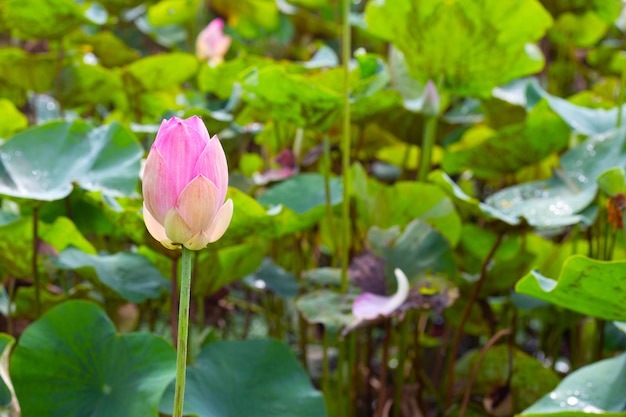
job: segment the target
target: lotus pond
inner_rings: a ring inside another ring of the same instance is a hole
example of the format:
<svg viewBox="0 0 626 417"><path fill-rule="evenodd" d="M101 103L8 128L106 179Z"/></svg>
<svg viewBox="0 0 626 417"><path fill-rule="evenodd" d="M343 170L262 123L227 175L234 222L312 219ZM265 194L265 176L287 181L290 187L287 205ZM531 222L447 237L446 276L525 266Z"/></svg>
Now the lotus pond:
<svg viewBox="0 0 626 417"><path fill-rule="evenodd" d="M617 0L0 0L0 416L47 417L244 417L583 417L588 414L626 417L626 128L623 123L626 82L626 8Z"/></svg>

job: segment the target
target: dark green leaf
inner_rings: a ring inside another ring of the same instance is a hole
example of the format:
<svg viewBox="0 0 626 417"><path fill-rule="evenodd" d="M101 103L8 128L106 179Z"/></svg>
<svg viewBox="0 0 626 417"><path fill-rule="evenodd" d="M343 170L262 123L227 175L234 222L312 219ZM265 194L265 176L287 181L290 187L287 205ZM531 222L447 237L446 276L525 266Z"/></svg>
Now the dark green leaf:
<svg viewBox="0 0 626 417"><path fill-rule="evenodd" d="M286 345L274 340L248 340L211 343L204 347L196 359L195 364L187 368L187 378L184 407L184 414L202 417L231 416L262 417L326 417L324 401L322 395L312 387L309 378L290 349ZM159 407L160 412L170 414L173 408L174 386L172 383L165 393Z"/></svg>
<svg viewBox="0 0 626 417"><path fill-rule="evenodd" d="M480 178L496 178L506 174L513 173L526 166L536 163L566 147L569 141L570 132L567 124L560 119L558 115L549 110L547 104L535 106L529 114L525 123L510 125L498 131L494 131L482 142L477 145L468 147L461 147L459 143L448 148L443 161L443 168L450 173L458 173L464 168L470 169L474 175Z"/></svg>
<svg viewBox="0 0 626 417"><path fill-rule="evenodd" d="M61 268L66 269L93 268L98 279L104 284L115 291L126 300L136 303L140 303L146 300L159 298L163 293L169 291L170 284L153 265L143 256L127 252L122 252L111 255L93 255L87 254L75 248L68 248L60 254L55 263Z"/></svg>
<svg viewBox="0 0 626 417"><path fill-rule="evenodd" d="M310 292L298 298L296 302L296 306L307 322L314 324L322 324L325 330L335 334L345 327L354 323L356 319L352 312L352 304L355 296L350 294L346 295L324 289Z"/></svg>
<svg viewBox="0 0 626 417"><path fill-rule="evenodd" d="M80 301L71 301L54 308L28 327L22 335L11 359L11 375L24 416L104 417L119 416L157 416L158 404L163 392L175 376L175 351L163 338L148 333L135 333L118 336L111 321L101 309L94 304Z"/></svg>
<svg viewBox="0 0 626 417"><path fill-rule="evenodd" d="M307 174L298 175L288 179L272 187L259 197L259 203L270 206L277 206L281 204L299 214L303 214L318 206L322 206L326 204L325 181L323 176L319 174ZM342 200L342 184L340 178L334 178L330 180L330 201L332 205L339 204Z"/></svg>
<svg viewBox="0 0 626 417"><path fill-rule="evenodd" d="M122 82L118 74L98 65L84 64L81 63L66 67L61 71L59 81L59 92L58 99L64 106L71 107L76 107L82 105L95 105L99 104L106 105L114 101L116 95L122 93Z"/></svg>
<svg viewBox="0 0 626 417"><path fill-rule="evenodd" d="M245 282L254 288L268 290L282 297L293 297L299 294L299 286L294 275L276 264L269 258L265 258L260 268L252 274L246 277Z"/></svg>
<svg viewBox="0 0 626 417"><path fill-rule="evenodd" d="M385 260L385 269L388 277L392 277L395 268L399 268L411 279L422 273L434 273L438 272L453 275L456 269L453 255L448 242L439 232L423 221L416 220L409 223L403 233L386 247L381 254Z"/></svg>

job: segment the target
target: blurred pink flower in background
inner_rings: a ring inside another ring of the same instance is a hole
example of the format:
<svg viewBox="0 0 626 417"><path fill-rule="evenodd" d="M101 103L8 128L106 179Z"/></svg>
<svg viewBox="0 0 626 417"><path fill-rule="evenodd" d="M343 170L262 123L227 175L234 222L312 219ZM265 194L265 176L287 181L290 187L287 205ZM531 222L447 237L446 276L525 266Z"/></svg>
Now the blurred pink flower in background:
<svg viewBox="0 0 626 417"><path fill-rule="evenodd" d="M198 250L217 240L224 234L230 223L233 213L233 203L231 199L224 203L228 186L228 169L225 154L217 136L211 138L201 118L197 116L182 120L176 117L163 121L160 127L147 159L143 177L143 192L144 200L143 215L146 226L151 235L167 248L174 249L183 246L192 250Z"/></svg>
<svg viewBox="0 0 626 417"><path fill-rule="evenodd" d="M400 269L396 268L394 271L397 282L397 289L396 293L390 296L384 296L371 293L366 293L362 294L355 299L353 303L352 310L353 314L360 320L373 320L379 317L385 317L389 316L399 308L404 303L408 296L409 292L409 283L407 277Z"/></svg>
<svg viewBox="0 0 626 417"><path fill-rule="evenodd" d="M224 22L221 18L216 18L209 23L199 34L196 40L196 55L199 59L207 61L212 64L217 64L221 63L229 48L232 40L231 37L223 34Z"/></svg>

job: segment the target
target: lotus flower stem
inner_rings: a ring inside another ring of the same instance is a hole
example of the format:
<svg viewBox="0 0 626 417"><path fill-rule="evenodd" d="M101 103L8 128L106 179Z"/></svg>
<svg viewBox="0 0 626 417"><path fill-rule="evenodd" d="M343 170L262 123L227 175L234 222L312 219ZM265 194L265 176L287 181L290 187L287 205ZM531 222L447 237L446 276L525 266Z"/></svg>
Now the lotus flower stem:
<svg viewBox="0 0 626 417"><path fill-rule="evenodd" d="M36 317L39 317L41 313L41 306L40 283L40 279L38 271L37 254L38 256L38 234L39 212L39 207L34 207L32 212L33 222L33 230L32 265L32 270L35 293L35 307Z"/></svg>
<svg viewBox="0 0 626 417"><path fill-rule="evenodd" d="M511 334L511 330L507 329L502 329L490 338L486 344L481 351L477 360L475 364L467 384L459 414L459 417L465 417L466 412L469 402L471 391L481 365L487 352L491 349L498 340L503 337ZM512 371L511 366L509 369L509 373L513 372Z"/></svg>
<svg viewBox="0 0 626 417"><path fill-rule="evenodd" d="M405 381L405 373L404 371L406 359L406 353L408 346L408 342L411 325L411 321L409 315L407 314L399 325L398 361L398 363L394 377L394 402L393 417L400 417L401 415L402 394Z"/></svg>
<svg viewBox="0 0 626 417"><path fill-rule="evenodd" d="M332 205L331 199L330 178L332 167L330 152L330 142L328 134L325 134L323 140L323 148L324 162L326 166L324 172L325 200L326 209L326 213L328 224L329 230L335 230L333 218ZM337 247L336 243L335 234L333 234L333 242L335 245L335 251Z"/></svg>
<svg viewBox="0 0 626 417"><path fill-rule="evenodd" d="M184 247L182 249L182 265L180 289L179 314L178 321L178 336L175 391L173 417L183 417L183 411L185 384L188 344L189 312L191 279L192 261L192 251Z"/></svg>
<svg viewBox="0 0 626 417"><path fill-rule="evenodd" d="M343 134L341 147L342 157L343 193L342 216L342 228L343 234L341 255L342 257L341 292L346 293L348 289L348 280L347 273L349 261L350 233L351 235L350 216L350 175L349 171L350 165L351 133L350 104L350 71L349 67L351 54L351 41L350 12L351 0L343 0L342 5L342 58L344 77L342 133Z"/></svg>
<svg viewBox="0 0 626 417"><path fill-rule="evenodd" d="M177 343L178 337L177 325L177 321L178 317L176 311L179 306L178 299L179 295L178 290L178 267L179 259L180 258L176 257L171 260L171 305L170 324L172 331L172 339L174 343Z"/></svg>
<svg viewBox="0 0 626 417"><path fill-rule="evenodd" d="M380 378L379 376L380 385L378 393L377 406L374 415L377 417L381 417L385 414L383 412L387 400L386 395L387 387L386 385L388 369L390 344L391 342L391 318L385 318L385 322L384 331L385 335L383 345L382 357L380 367L381 365Z"/></svg>
<svg viewBox="0 0 626 417"><path fill-rule="evenodd" d="M432 153L434 145L438 118L435 116L427 116L425 120L422 145L420 156L420 161L417 179L420 183L426 181L427 176L431 169L431 165Z"/></svg>
<svg viewBox="0 0 626 417"><path fill-rule="evenodd" d="M460 342L464 327L470 315L472 309L479 296L482 286L486 280L488 268L502 242L504 235L499 233L496 241L483 261L480 272L479 280L475 283L469 300L466 305L459 323L455 331L450 353L449 354L447 372L446 407L450 406L452 402L454 383L454 366Z"/></svg>
<svg viewBox="0 0 626 417"><path fill-rule="evenodd" d="M347 392L345 396L346 412L346 416L351 417L355 415L354 405L356 400L356 379L357 371L356 373L357 339L357 332L352 332L347 336L348 356L348 363L347 376L346 380L347 384L346 388Z"/></svg>

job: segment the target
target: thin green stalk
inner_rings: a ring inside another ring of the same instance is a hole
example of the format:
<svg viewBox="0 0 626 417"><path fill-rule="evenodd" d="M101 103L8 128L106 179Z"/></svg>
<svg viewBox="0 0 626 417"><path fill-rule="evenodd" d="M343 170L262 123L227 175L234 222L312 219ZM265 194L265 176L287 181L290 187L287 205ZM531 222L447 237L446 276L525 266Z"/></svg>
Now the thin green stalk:
<svg viewBox="0 0 626 417"><path fill-rule="evenodd" d="M175 344L178 340L177 323L177 311L179 307L178 299L179 295L178 290L178 263L179 257L171 258L171 302L170 323L172 334L172 339Z"/></svg>
<svg viewBox="0 0 626 417"><path fill-rule="evenodd" d="M39 241L38 232L39 208L34 206L32 215L33 219L33 237L32 256L31 263L33 278L35 289L35 307L36 317L39 317L41 314L41 304L40 283L40 279L38 271L37 254L38 256L38 239Z"/></svg>
<svg viewBox="0 0 626 417"><path fill-rule="evenodd" d="M346 384L345 406L345 415L348 417L352 417L355 411L354 406L356 397L355 392L356 384L355 386L356 371L355 373L356 365L356 331L352 331L347 337L348 360L347 377L345 378Z"/></svg>
<svg viewBox="0 0 626 417"><path fill-rule="evenodd" d="M326 398L328 398L329 392L329 359L328 355L329 345L329 341L328 332L326 328L324 328L322 338L322 350L323 348L322 356L322 369L321 384L322 390Z"/></svg>
<svg viewBox="0 0 626 417"><path fill-rule="evenodd" d="M183 417L183 410L186 370L188 343L189 317L190 291L191 285L192 255L192 251L183 247L182 252L182 265L180 289L179 314L178 321L178 336L175 391L173 417Z"/></svg>
<svg viewBox="0 0 626 417"><path fill-rule="evenodd" d="M324 162L326 166L324 172L325 200L326 213L328 224L329 230L333 231L335 230L333 218L332 203L331 198L330 181L331 169L332 165L330 151L330 142L328 134L324 134L323 141L323 148ZM338 246L335 235L333 232L333 242L335 246L335 251Z"/></svg>
<svg viewBox="0 0 626 417"><path fill-rule="evenodd" d="M383 417L384 414L385 404L387 400L387 379L389 359L389 354L391 339L391 319L385 319L385 323L384 330L385 334L383 344L382 358L380 363L381 368L379 382L380 384L378 393L377 404L374 414L375 417Z"/></svg>
<svg viewBox="0 0 626 417"><path fill-rule="evenodd" d="M406 353L408 346L409 332L410 334L411 320L406 315L400 326L398 349L398 363L396 371L394 375L394 400L393 417L400 417L401 413L401 406L403 387L405 383L405 373L404 371L406 359Z"/></svg>
<svg viewBox="0 0 626 417"><path fill-rule="evenodd" d="M372 375L372 359L374 348L373 346L374 342L372 334L373 330L371 326L367 326L365 329L366 335L364 360L365 370L365 374L363 378L365 387L365 404L369 406L373 401L372 385L370 382Z"/></svg>
<svg viewBox="0 0 626 417"><path fill-rule="evenodd" d="M478 298L482 286L486 280L488 267L496 253L503 239L503 234L499 234L494 244L482 263L479 279L474 285L473 290L464 310L459 324L456 329L453 340L448 360L447 374L446 407L452 405L454 382L454 365L464 327L470 315L472 309Z"/></svg>
<svg viewBox="0 0 626 417"><path fill-rule="evenodd" d="M337 342L338 350L338 357L336 373L337 387L335 391L337 396L335 403L337 406L337 411L336 415L339 417L348 417L344 414L346 409L345 406L346 397L345 392L345 371L347 359L347 345L346 340L342 340L338 338Z"/></svg>
<svg viewBox="0 0 626 417"><path fill-rule="evenodd" d="M343 234L341 255L342 257L341 292L346 294L348 287L348 280L347 273L349 261L349 256L350 234L351 229L349 211L350 213L350 171L351 126L350 111L350 74L349 67L351 52L351 31L349 19L351 0L343 0L342 5L342 59L344 75L343 108L343 134L341 147L342 155L343 191L342 218Z"/></svg>
<svg viewBox="0 0 626 417"><path fill-rule="evenodd" d="M438 118L435 116L427 116L425 120L423 135L422 146L420 154L420 160L417 180L421 182L426 181L427 176L431 169L431 165L432 153L436 136L436 131Z"/></svg>
<svg viewBox="0 0 626 417"><path fill-rule="evenodd" d="M465 417L466 412L469 402L470 396L474 382L475 382L478 372L486 354L500 338L511 334L510 329L502 329L489 339L488 341L481 351L467 383L459 414L459 417ZM509 369L509 375L512 375L512 367L510 364ZM511 360L512 356L510 356L509 361Z"/></svg>
<svg viewBox="0 0 626 417"><path fill-rule="evenodd" d="M13 313L12 309L14 304L15 298L15 283L16 279L13 275L9 276L8 289L8 295L9 301L7 315L7 333L14 336L14 327L13 316L12 318Z"/></svg>

